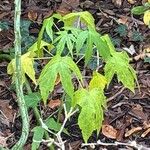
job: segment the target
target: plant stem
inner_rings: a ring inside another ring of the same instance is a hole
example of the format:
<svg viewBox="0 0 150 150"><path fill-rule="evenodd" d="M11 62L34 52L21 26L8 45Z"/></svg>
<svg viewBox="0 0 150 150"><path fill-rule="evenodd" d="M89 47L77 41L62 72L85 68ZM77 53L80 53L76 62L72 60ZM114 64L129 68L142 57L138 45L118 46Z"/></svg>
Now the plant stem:
<svg viewBox="0 0 150 150"><path fill-rule="evenodd" d="M12 150L22 150L24 145L25 145L26 141L28 137L29 129L29 120L27 108L25 104L25 102L23 92L22 78L21 67L21 39L20 28L20 24L21 6L21 0L15 0L15 9L14 24L15 42L14 41L15 53L16 71L15 76L16 90L18 103L21 116L22 120L22 132L21 136L19 140L12 148Z"/></svg>
<svg viewBox="0 0 150 150"><path fill-rule="evenodd" d="M37 107L34 107L33 109L35 117L39 125L41 125L41 124L40 120L41 116ZM27 79L26 80L25 84L28 94L32 93L32 90L29 83ZM45 133L45 137L48 141L50 137L49 136L49 135L47 131L45 131L44 135ZM54 150L54 146L52 144L50 147L50 150Z"/></svg>

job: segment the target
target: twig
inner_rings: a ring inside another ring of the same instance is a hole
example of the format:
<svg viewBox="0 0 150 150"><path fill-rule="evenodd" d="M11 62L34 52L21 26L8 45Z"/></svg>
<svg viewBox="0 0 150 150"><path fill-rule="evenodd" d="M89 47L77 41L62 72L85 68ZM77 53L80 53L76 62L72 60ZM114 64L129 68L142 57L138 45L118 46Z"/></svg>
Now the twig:
<svg viewBox="0 0 150 150"><path fill-rule="evenodd" d="M66 123L70 117L78 111L78 109L77 109L73 111L73 108L71 107L69 112L67 114L66 106L67 105L63 104L64 109L65 117L64 121L58 133L56 133L56 134L49 130L47 126L45 126L47 125L43 123L42 119L40 119L40 121L42 125L42 127L50 133L54 135L55 137L56 135L57 141L53 139L49 138L48 140L43 140L43 142L48 142L48 145L54 144L60 148L61 150L65 150L65 141L62 140L61 133L62 133ZM38 142L37 140L36 142Z"/></svg>
<svg viewBox="0 0 150 150"><path fill-rule="evenodd" d="M125 87L123 87L119 90L121 91L119 91L114 95L106 100L108 101L106 102L109 102L113 100L114 99L124 91Z"/></svg>
<svg viewBox="0 0 150 150"><path fill-rule="evenodd" d="M148 150L150 149L146 147L138 144L137 145L136 141L132 141L127 143L117 142L117 141L114 143L106 143L102 142L99 140L98 139L97 143L84 143L83 142L82 147L87 146L89 146L94 147L99 145L106 146L118 146L119 145L132 147L137 149L140 150L145 149L143 150Z"/></svg>

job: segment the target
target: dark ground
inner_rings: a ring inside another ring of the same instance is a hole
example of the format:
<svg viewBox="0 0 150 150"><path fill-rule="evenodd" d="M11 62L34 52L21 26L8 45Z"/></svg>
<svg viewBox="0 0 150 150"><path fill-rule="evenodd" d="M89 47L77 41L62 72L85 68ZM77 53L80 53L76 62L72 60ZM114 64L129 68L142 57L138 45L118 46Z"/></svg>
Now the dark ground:
<svg viewBox="0 0 150 150"><path fill-rule="evenodd" d="M130 12L132 7L141 4L141 1L137 2L129 0L108 0L104 1L96 0L91 1L87 0L68 0L64 1L58 0L47 0L43 1L37 0L22 0L22 19L31 21L29 33L25 36L29 36L37 37L43 18L50 16L54 12L58 12L62 14L66 14L73 11L77 11L86 10L91 12L95 19L97 29L101 34L108 33L112 38L118 49L127 48L130 52L129 56L133 59L131 63L137 72L138 79L140 86L140 92L137 88L134 94L127 90L122 88L122 85L118 84L115 78L108 89L106 91L106 95L108 98L108 108L105 112L105 118L103 128L103 130L97 139L94 133L88 142L95 142L99 139L103 142L112 142L116 141L125 142L136 140L138 144L146 146L150 148L150 75L150 64L144 62L143 55L145 55L145 51L150 52L150 30L142 23L142 16L132 16ZM5 60L0 60L0 144L4 144L4 146L11 147L19 139L21 128L21 121L18 113L18 109L16 101L16 96L13 85L11 85L11 78L7 74L7 66L8 62ZM0 0L0 20L8 23L8 29L6 24L5 29L0 32L0 53L8 53L10 49L13 53L13 43L14 39L13 30L13 22L14 6L12 0ZM66 128L71 136L69 137L64 134L64 138L68 141L66 147L70 146L74 150L80 149L82 141L81 133L77 125L77 116L73 116L66 126ZM112 132L117 132L115 139L110 138L103 132L107 132L106 125L111 128L108 134ZM35 121L32 111L29 112L31 129L34 127ZM123 147L111 147L113 146L105 147L99 146L94 149L112 149L110 150L122 149ZM29 150L31 145L32 133L30 133L28 141L24 149ZM51 110L48 106L44 108L49 115L55 110ZM131 44L135 51L131 56ZM27 47L30 41L22 46ZM40 149L47 149L42 145ZM124 147L126 149L133 149L128 147ZM42 115L46 115L44 111Z"/></svg>

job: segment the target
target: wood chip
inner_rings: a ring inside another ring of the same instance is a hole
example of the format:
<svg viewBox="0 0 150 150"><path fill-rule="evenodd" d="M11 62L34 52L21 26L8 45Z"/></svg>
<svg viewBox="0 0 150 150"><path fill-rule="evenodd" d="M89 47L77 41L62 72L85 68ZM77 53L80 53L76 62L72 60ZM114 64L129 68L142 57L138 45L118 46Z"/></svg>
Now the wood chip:
<svg viewBox="0 0 150 150"><path fill-rule="evenodd" d="M130 136L136 132L143 130L142 129L142 127L136 127L132 128L131 130L129 130L125 133L125 137L129 137Z"/></svg>
<svg viewBox="0 0 150 150"><path fill-rule="evenodd" d="M145 137L146 135L150 133L150 128L148 129L144 132L142 133L141 137Z"/></svg>
<svg viewBox="0 0 150 150"><path fill-rule="evenodd" d="M104 134L107 138L116 139L117 135L117 130L115 129L110 125L102 125L102 130L103 136Z"/></svg>

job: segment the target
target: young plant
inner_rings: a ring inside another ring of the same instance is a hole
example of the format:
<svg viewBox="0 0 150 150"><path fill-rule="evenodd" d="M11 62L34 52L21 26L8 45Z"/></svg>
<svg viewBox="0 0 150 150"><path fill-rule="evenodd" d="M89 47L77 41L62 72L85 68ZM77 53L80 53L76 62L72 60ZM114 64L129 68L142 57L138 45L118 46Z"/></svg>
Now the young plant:
<svg viewBox="0 0 150 150"><path fill-rule="evenodd" d="M127 88L134 92L135 84L137 80L135 71L129 63L129 59L128 55L124 52L117 52L114 47L108 35L100 35L96 30L94 22L94 19L90 13L86 11L87 12L83 12L71 13L63 16L56 14L44 20L43 25L36 43L28 49L27 53L21 56L22 63L21 64L23 69L22 76L28 75L28 76L33 82L38 84L42 99L45 105L47 104L47 100L49 96L55 89L55 84L58 77L59 77L63 88L66 95L70 97L71 101L71 106L70 110L78 108L80 112L78 120L78 123L82 133L84 141L87 142L92 133L96 130L98 135L102 125L104 110L106 107L106 98L104 94L104 90L106 86L108 87L114 75L116 74L119 82L120 82ZM78 58L82 52L83 56L84 54L85 66L90 61L95 52L97 52L101 58L105 63L104 70L104 76L96 71L93 71L93 76L87 87L85 87L82 79L82 75L79 68L74 60ZM34 61L38 59L44 59L48 55L54 55L44 67L42 70L38 80L35 80L35 73L33 65ZM38 134L34 134L34 140L37 135L38 142L42 141L44 131L42 126L38 127L33 130L36 133L40 128L41 136ZM15 65L13 59L8 66L8 73L15 75ZM80 87L77 89L75 89L72 79L76 77L79 83ZM44 42L43 36L45 32L46 32L51 40L50 43ZM60 27L56 25L60 23L64 25ZM30 66L25 65L30 62ZM39 144L34 147L38 148ZM24 80L21 81L24 83Z"/></svg>

